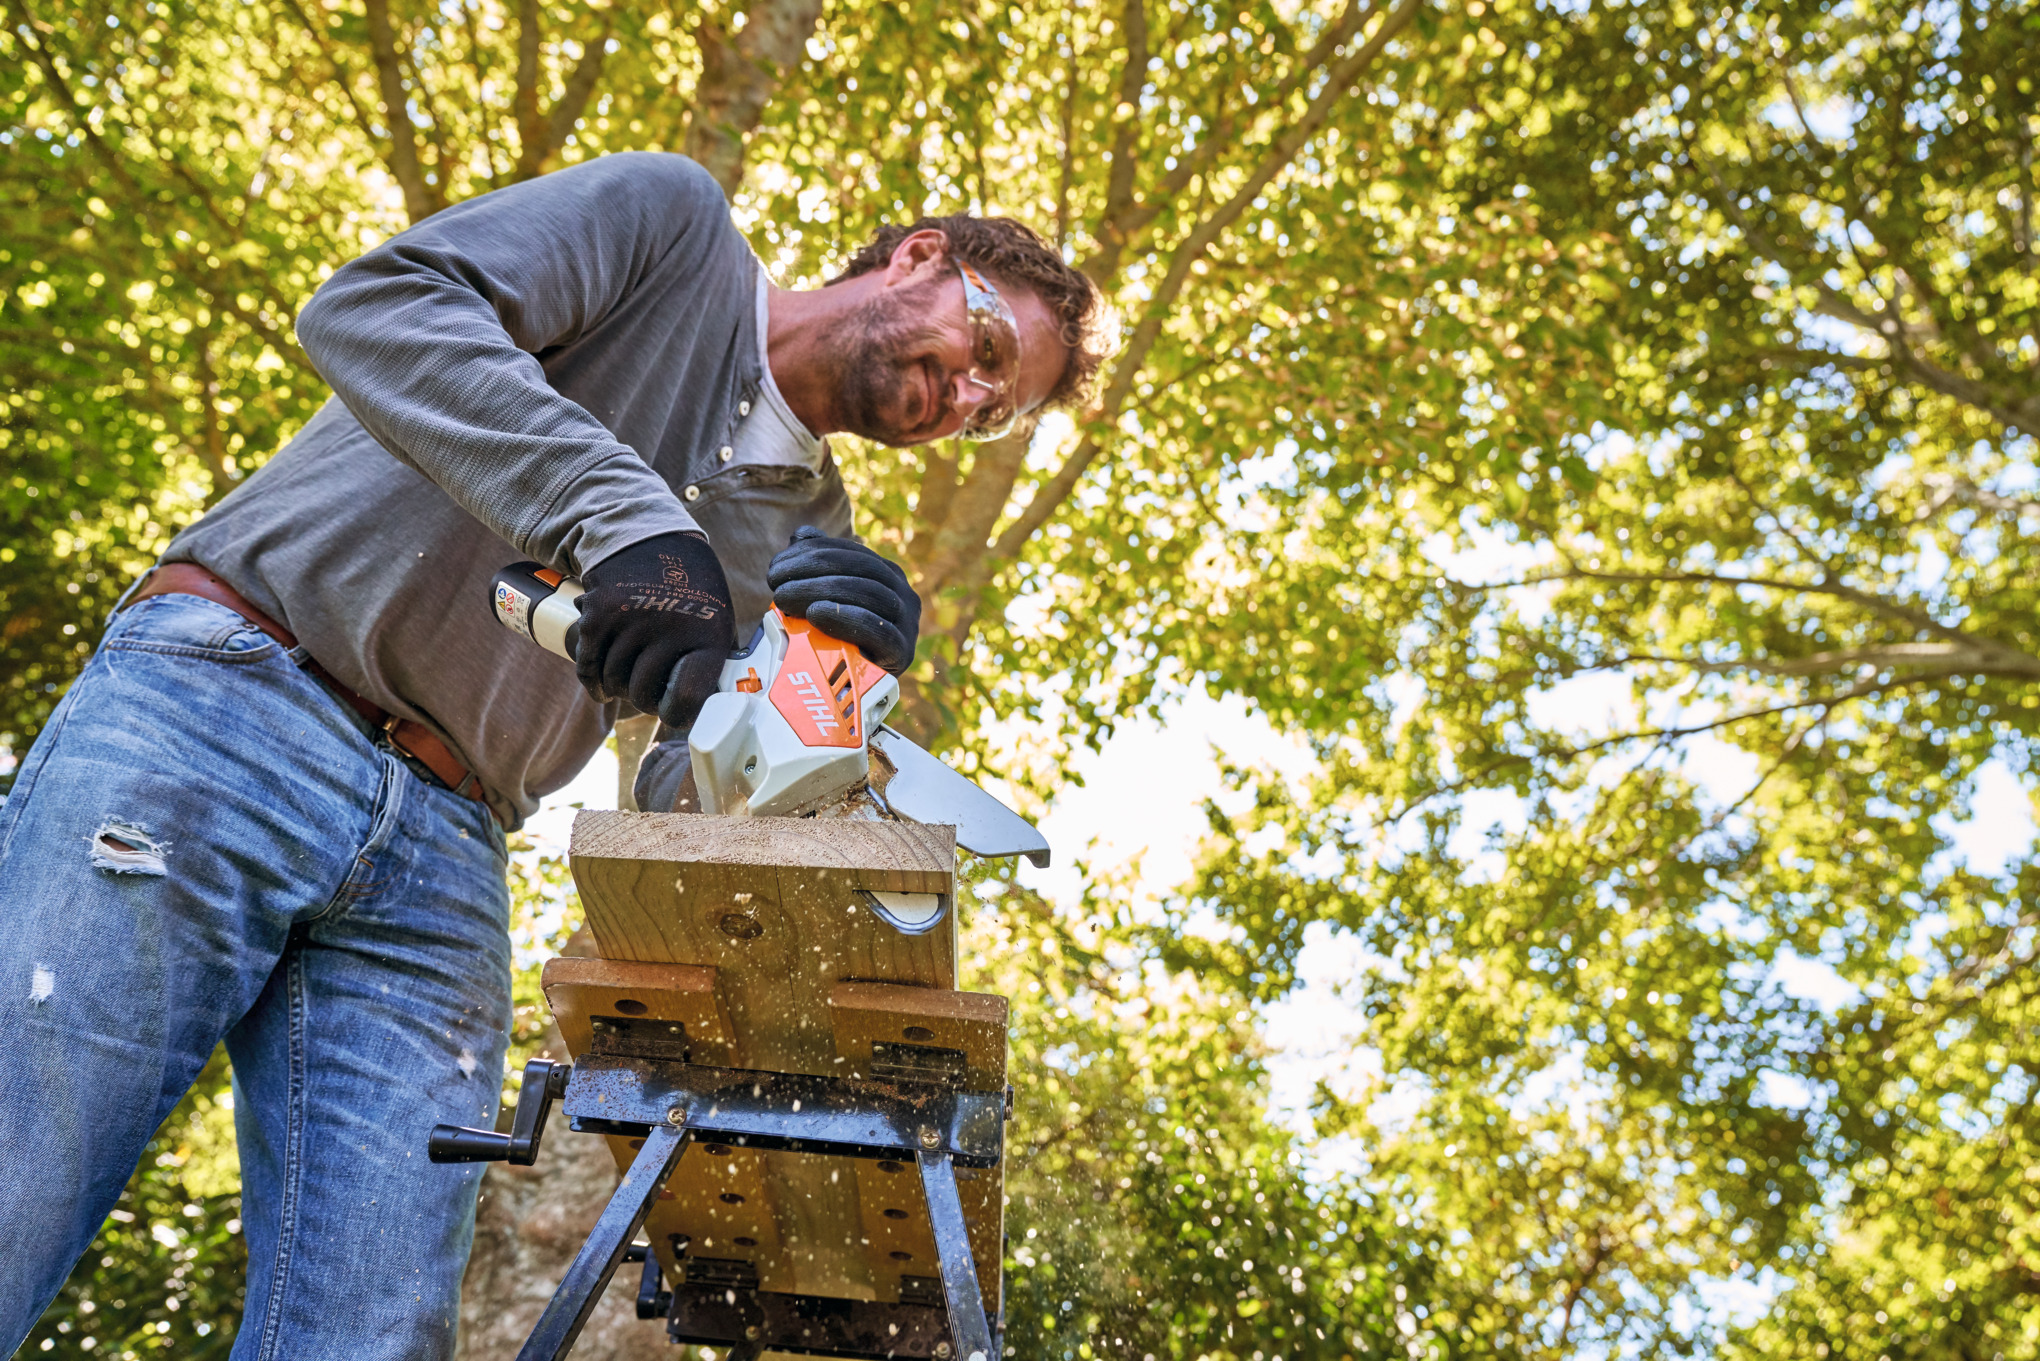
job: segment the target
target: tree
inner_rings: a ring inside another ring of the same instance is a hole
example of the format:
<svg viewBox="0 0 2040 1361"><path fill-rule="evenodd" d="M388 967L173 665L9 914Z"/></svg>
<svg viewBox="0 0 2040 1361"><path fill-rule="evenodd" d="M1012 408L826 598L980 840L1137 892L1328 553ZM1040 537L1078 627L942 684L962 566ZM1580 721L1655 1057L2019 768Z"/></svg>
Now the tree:
<svg viewBox="0 0 2040 1361"><path fill-rule="evenodd" d="M251 73L223 58L242 49L240 6L86 4L39 17L21 0L10 0L0 44L0 205L9 227L0 249L0 357L9 390L0 424L7 474L0 486L0 599L7 663L0 687L0 741L22 750L90 648L107 609L180 525L264 459L325 395L288 335L297 304L360 239L346 217L364 205L342 189L322 212L289 193L296 175L323 170L319 130L299 122L287 91L250 110L241 94Z"/></svg>
<svg viewBox="0 0 2040 1361"><path fill-rule="evenodd" d="M1642 4L1586 10L1499 6L1480 40L1511 76L1458 127L1446 192L1461 223L1501 209L1537 222L1553 258L1582 262L1568 292L1586 334L1607 336L1598 422L1554 444L1491 443L1479 408L1491 356L1462 348L1464 457L1367 478L1299 443L1296 483L1263 494L1296 594L1334 601L1378 643L1317 720L1324 776L1297 797L1262 779L1251 813L1219 818L1189 906L1216 912L1234 934L1213 949L1173 943L1170 957L1279 995L1314 922L1354 931L1382 962L1352 987L1386 1071L1424 1097L1405 1129L1376 1126L1362 1101L1333 1111L1376 1149L1377 1174L1451 1238L1497 1352L1559 1356L1587 1347L1672 1351L1709 1344L1694 1292L1705 1278L1777 1272L1789 1286L1777 1309L1725 1345L1760 1355L2030 1354L2030 968L2036 867L2029 855L1993 879L1951 864L1949 830L1992 757L2030 778L2035 707L2030 488L2040 294L2033 292L2034 25L2018 10L1751 5L1706 11ZM1831 1008L1781 986L1780 971L1806 959L1835 971Z"/></svg>

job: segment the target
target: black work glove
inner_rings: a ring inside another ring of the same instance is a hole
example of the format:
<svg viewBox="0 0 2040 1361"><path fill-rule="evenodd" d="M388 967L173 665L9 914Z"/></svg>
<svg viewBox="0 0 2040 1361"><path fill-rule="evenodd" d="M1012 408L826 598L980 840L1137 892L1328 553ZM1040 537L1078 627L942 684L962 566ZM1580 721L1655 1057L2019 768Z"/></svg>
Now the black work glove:
<svg viewBox="0 0 2040 1361"><path fill-rule="evenodd" d="M735 645L733 610L724 574L710 545L690 533L673 532L645 540L610 555L584 574L585 594L579 598L580 619L566 640L575 658L578 679L599 703L617 697L675 727L687 728L716 688L722 666Z"/></svg>
<svg viewBox="0 0 2040 1361"><path fill-rule="evenodd" d="M830 637L856 645L870 661L897 676L906 670L915 656L921 604L901 568L852 539L828 537L814 527L802 526L768 566L767 580L774 593L774 603L786 614L805 619Z"/></svg>
<svg viewBox="0 0 2040 1361"><path fill-rule="evenodd" d="M701 809L691 766L691 751L686 733L661 737L643 755L633 783L633 801L640 812L700 813Z"/></svg>

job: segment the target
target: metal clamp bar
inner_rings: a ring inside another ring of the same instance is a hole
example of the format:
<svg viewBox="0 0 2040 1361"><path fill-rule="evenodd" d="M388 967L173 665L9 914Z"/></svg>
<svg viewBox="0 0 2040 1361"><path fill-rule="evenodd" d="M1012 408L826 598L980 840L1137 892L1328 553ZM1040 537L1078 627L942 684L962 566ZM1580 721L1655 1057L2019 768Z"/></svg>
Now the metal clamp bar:
<svg viewBox="0 0 2040 1361"><path fill-rule="evenodd" d="M924 1148L916 1154L939 1263L955 1356L961 1361L995 1361L995 1352L984 1308L951 1156L947 1151Z"/></svg>
<svg viewBox="0 0 2040 1361"><path fill-rule="evenodd" d="M568 1355L589 1316L643 1222L661 1186L679 1160L691 1133L682 1122L663 1119L649 1131L641 1149L518 1355L518 1361L560 1361Z"/></svg>
<svg viewBox="0 0 2040 1361"><path fill-rule="evenodd" d="M663 1124L675 1108L684 1111L687 1125L697 1139L752 1147L836 1156L905 1160L933 1147L965 1167L995 1167L1003 1154L1004 1093L959 1092L908 1084L760 1072L645 1060L619 1055L590 1055L576 1062L564 1102L576 1130L615 1133Z"/></svg>

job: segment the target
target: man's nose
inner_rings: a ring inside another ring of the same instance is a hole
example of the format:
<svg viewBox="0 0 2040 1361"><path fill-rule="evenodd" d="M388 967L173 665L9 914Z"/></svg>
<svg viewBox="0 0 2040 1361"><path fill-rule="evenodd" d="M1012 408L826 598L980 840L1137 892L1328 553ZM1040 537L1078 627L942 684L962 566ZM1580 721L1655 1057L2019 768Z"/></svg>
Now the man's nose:
<svg viewBox="0 0 2040 1361"><path fill-rule="evenodd" d="M994 392L966 373L953 374L950 380L951 404L954 411L967 416L975 411L991 399Z"/></svg>

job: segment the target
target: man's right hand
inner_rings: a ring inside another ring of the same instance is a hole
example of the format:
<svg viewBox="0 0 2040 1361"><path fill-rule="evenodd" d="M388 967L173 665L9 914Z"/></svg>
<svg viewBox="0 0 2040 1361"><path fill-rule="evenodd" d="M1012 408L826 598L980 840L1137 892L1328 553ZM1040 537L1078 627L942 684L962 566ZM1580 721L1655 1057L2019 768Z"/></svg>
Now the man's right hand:
<svg viewBox="0 0 2040 1361"><path fill-rule="evenodd" d="M692 534L676 532L641 541L602 560L583 575L586 593L579 598L580 620L568 641L576 662L577 677L599 703L616 697L678 729L690 726L703 704L715 691L721 669L735 645L733 607L723 571L707 541Z"/></svg>

